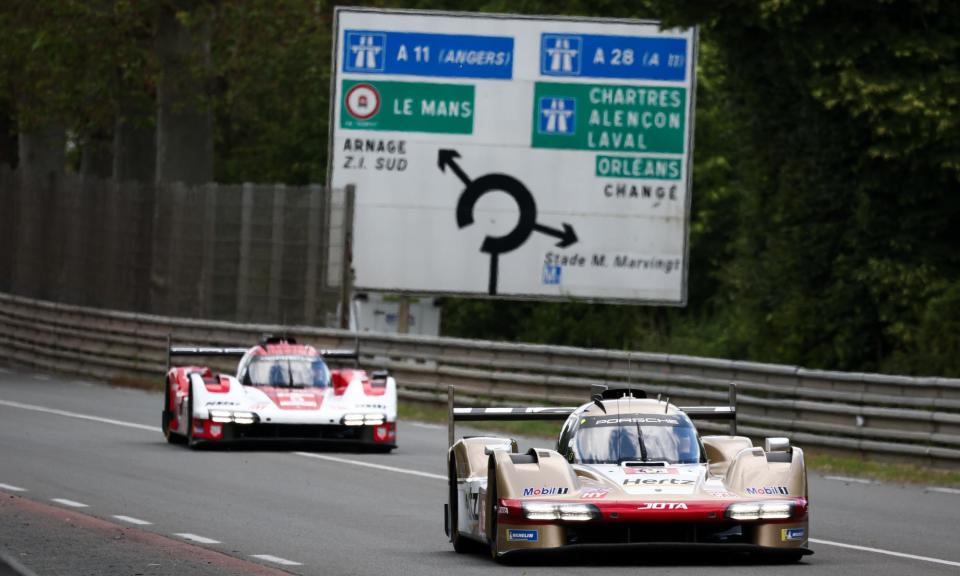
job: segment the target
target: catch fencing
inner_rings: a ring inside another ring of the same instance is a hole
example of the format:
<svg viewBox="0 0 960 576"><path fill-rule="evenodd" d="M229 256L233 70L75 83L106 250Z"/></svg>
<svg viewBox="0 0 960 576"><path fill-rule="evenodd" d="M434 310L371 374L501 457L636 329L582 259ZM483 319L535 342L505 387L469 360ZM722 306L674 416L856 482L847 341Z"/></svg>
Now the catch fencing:
<svg viewBox="0 0 960 576"><path fill-rule="evenodd" d="M346 194L341 189L328 193L322 186L244 185L209 184L194 186L104 180L73 174L40 176L13 172L3 165L0 174L0 292L105 309L242 322L281 321L295 325L336 326L341 271L347 228L343 225Z"/></svg>
<svg viewBox="0 0 960 576"><path fill-rule="evenodd" d="M373 333L356 333L335 329L230 323L108 311L0 294L0 344L7 354L3 361L44 370L53 370L95 379L153 381L159 386L166 366L168 342L204 345L247 346L266 333L285 333L324 348L348 348L359 345L363 367L389 369L397 379L400 398L444 404L447 385L456 385L459 403L470 405L578 405L588 397L591 384L629 385L668 397L676 404L724 404L730 383L738 387L739 431L754 437L789 436L795 444L950 467L960 466L960 380L807 370L799 367L658 354ZM702 428L724 430L724 425L701 424ZM219 368L230 372L233 367L224 363Z"/></svg>

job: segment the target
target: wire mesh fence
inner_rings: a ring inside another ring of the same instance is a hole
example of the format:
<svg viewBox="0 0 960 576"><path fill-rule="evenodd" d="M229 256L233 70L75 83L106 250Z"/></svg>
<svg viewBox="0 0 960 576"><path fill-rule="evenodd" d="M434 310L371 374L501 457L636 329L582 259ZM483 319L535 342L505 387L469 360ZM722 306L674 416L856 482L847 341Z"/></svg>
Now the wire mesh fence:
<svg viewBox="0 0 960 576"><path fill-rule="evenodd" d="M336 326L346 238L346 192L315 185L299 187L279 185L159 184L103 180L72 174L37 177L0 168L0 291L39 299L93 307L192 318L314 326Z"/></svg>

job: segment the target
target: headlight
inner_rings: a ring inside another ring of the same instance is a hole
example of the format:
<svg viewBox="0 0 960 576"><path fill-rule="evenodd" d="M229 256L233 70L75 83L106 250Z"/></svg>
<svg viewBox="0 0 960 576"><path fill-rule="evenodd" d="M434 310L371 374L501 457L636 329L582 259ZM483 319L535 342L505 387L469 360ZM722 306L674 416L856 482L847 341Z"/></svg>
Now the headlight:
<svg viewBox="0 0 960 576"><path fill-rule="evenodd" d="M232 413L227 410L219 410L213 409L209 411L210 418L214 422L223 423L232 422Z"/></svg>
<svg viewBox="0 0 960 576"><path fill-rule="evenodd" d="M218 409L212 409L208 411L212 422L219 423L254 424L258 420L258 416L254 412L240 411L234 411Z"/></svg>
<svg viewBox="0 0 960 576"><path fill-rule="evenodd" d="M743 521L758 520L781 519L787 519L792 517L794 513L795 503L787 501L767 501L765 502L752 502L736 503L729 506L726 511L726 516L731 519Z"/></svg>
<svg viewBox="0 0 960 576"><path fill-rule="evenodd" d="M240 424L251 424L255 423L257 419L257 414L250 412L242 412L238 411L233 413L233 418L235 423Z"/></svg>
<svg viewBox="0 0 960 576"><path fill-rule="evenodd" d="M599 509L595 506L589 504L569 503L523 502L522 507L524 518L531 520L591 521L601 517Z"/></svg>

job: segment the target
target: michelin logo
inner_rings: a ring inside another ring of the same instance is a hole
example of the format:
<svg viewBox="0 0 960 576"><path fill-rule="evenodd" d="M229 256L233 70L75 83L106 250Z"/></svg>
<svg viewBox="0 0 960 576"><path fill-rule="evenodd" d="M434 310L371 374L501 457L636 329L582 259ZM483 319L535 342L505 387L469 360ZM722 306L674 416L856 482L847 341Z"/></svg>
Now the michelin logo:
<svg viewBox="0 0 960 576"><path fill-rule="evenodd" d="M564 495L568 493L569 489L562 487L548 487L534 488L523 488L523 496L545 496Z"/></svg>
<svg viewBox="0 0 960 576"><path fill-rule="evenodd" d="M508 541L515 541L538 542L538 530L534 529L530 530L521 530L509 529L507 532L507 537Z"/></svg>
<svg viewBox="0 0 960 576"><path fill-rule="evenodd" d="M800 540L804 539L805 535L805 528L787 528L785 529L781 529L781 541L793 541Z"/></svg>

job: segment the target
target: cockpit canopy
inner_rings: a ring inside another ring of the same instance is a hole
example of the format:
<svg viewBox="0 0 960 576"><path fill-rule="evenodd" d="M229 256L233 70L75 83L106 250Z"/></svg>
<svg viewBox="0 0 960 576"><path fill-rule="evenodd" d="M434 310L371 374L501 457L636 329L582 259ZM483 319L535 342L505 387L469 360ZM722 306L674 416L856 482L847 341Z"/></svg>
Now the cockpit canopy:
<svg viewBox="0 0 960 576"><path fill-rule="evenodd" d="M317 387L324 388L329 386L331 378L329 369L321 358L302 355L262 355L251 358L243 378L243 384L249 386L298 387Z"/></svg>
<svg viewBox="0 0 960 576"><path fill-rule="evenodd" d="M646 462L664 462L670 464L693 464L701 461L701 448L696 429L685 414L676 412L669 414L632 414L574 415L566 422L560 435L558 451L566 456L570 462L588 464L620 464L627 461Z"/></svg>

